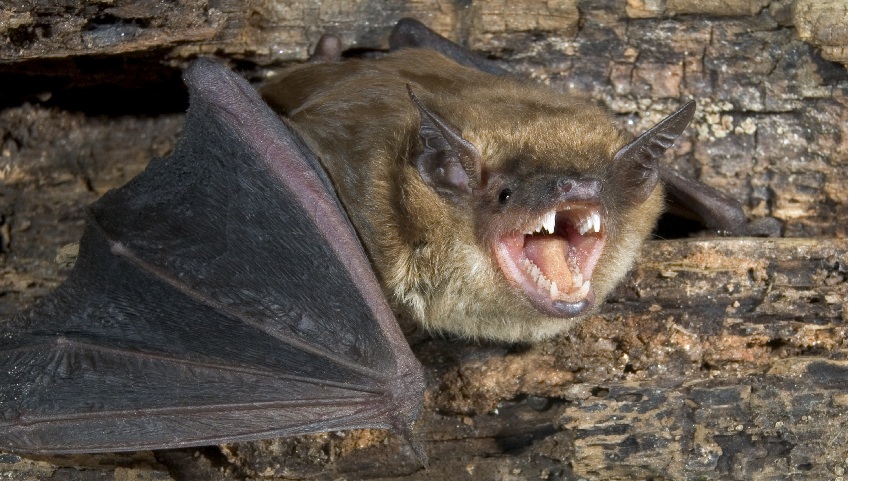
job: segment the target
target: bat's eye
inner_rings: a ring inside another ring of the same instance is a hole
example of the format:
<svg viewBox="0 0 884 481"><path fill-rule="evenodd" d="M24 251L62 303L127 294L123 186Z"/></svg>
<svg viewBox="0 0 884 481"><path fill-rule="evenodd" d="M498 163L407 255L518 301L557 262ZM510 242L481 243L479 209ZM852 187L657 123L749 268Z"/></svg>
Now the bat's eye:
<svg viewBox="0 0 884 481"><path fill-rule="evenodd" d="M502 190L499 195L499 200L500 204L506 204L509 200L511 198L512 194L511 190L507 188Z"/></svg>

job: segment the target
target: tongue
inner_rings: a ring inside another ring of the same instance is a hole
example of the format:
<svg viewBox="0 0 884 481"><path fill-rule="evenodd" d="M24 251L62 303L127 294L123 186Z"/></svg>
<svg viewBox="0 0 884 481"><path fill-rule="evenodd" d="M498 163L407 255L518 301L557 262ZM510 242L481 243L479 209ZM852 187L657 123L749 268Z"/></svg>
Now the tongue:
<svg viewBox="0 0 884 481"><path fill-rule="evenodd" d="M565 292L573 290L572 274L567 263L569 244L565 238L557 235L529 235L525 236L524 251L525 256L538 267L546 278L556 283L558 288Z"/></svg>

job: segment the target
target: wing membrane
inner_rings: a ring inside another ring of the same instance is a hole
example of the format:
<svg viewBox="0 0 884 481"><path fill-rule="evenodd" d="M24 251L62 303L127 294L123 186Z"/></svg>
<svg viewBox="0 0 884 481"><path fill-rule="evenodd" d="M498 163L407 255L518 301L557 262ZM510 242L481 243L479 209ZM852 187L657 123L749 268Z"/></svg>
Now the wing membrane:
<svg viewBox="0 0 884 481"><path fill-rule="evenodd" d="M37 452L82 452L178 447L356 427L404 428L417 416L424 386L421 369L404 340L354 232L316 159L245 81L213 62L199 59L184 75L192 95L182 139L172 156L153 160L144 172L120 189L110 192L92 206L77 263L69 279L44 302L7 323L0 338L0 447Z"/></svg>

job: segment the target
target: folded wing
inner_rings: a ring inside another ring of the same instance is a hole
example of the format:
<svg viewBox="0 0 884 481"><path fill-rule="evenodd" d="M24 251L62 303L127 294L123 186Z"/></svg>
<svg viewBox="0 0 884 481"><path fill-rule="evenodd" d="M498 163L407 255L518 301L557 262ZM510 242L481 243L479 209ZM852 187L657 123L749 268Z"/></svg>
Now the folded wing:
<svg viewBox="0 0 884 481"><path fill-rule="evenodd" d="M77 263L68 281L41 303L0 327L0 448L46 453L110 451L183 447L360 427L390 428L404 434L419 412L424 386L421 368L402 336L359 242L329 182L310 151L265 104L247 82L214 62L198 59L185 74L191 100L181 140L172 156L153 160L144 172L122 188L110 192L92 206Z"/></svg>

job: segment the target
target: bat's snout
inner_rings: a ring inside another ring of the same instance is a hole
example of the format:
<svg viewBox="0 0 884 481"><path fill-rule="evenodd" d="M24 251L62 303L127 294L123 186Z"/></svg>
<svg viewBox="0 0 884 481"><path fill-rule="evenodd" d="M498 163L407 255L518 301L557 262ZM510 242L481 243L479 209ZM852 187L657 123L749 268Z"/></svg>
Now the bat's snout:
<svg viewBox="0 0 884 481"><path fill-rule="evenodd" d="M564 178L556 181L555 196L556 203L571 202L576 202L599 203L601 196L601 181L594 178Z"/></svg>

